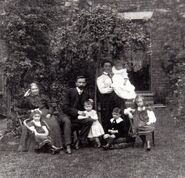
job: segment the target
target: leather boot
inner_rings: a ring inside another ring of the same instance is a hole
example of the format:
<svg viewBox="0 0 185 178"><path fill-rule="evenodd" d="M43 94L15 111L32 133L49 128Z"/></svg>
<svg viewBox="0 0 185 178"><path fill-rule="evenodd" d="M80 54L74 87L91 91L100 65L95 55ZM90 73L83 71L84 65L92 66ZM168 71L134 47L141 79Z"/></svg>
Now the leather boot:
<svg viewBox="0 0 185 178"><path fill-rule="evenodd" d="M111 148L113 143L113 141L114 139L110 137L109 137L107 141L107 143L104 147L103 145L104 150L107 150Z"/></svg>

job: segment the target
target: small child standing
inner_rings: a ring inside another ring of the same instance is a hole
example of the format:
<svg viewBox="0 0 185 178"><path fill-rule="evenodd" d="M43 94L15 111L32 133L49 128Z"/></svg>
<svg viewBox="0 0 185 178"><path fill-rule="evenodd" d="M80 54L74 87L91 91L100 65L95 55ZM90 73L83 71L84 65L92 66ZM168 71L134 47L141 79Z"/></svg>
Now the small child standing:
<svg viewBox="0 0 185 178"><path fill-rule="evenodd" d="M85 112L84 110L83 114L78 116L78 119L83 119L90 118L94 120L94 121L89 132L88 137L88 138L93 139L94 139L96 143L98 148L102 147L101 146L101 143L99 137L102 137L100 136L104 135L104 131L102 126L98 120L98 116L95 110L93 110L93 100L91 99L88 100L84 102L84 106Z"/></svg>
<svg viewBox="0 0 185 178"><path fill-rule="evenodd" d="M52 141L50 137L49 136L49 130L47 126L44 121L41 120L42 112L38 109L36 109L31 111L30 119L25 120L23 123L32 134L31 135L33 134L34 138L34 143L35 141L34 147L35 151L39 152L43 150L50 151L54 154L58 153L60 150L60 148L58 148L53 145L52 146ZM28 122L29 120L30 122ZM31 121L30 120L31 118Z"/></svg>
<svg viewBox="0 0 185 178"><path fill-rule="evenodd" d="M143 145L146 145L146 150L150 151L151 147L150 145L150 141L147 139L147 135L155 130L155 126L156 118L154 113L151 108L152 107L146 107L144 103L144 99L143 97L138 95L135 99L134 102L135 108L128 108L124 110L124 114L128 115L130 119L134 120L133 121L133 129L132 127L133 136L139 135L143 143Z"/></svg>
<svg viewBox="0 0 185 178"><path fill-rule="evenodd" d="M135 88L131 83L128 77L127 69L122 67L124 66L123 65L121 60L117 60L114 65L112 69L113 74L114 74L112 78L113 83L112 86L114 91L120 98L125 99L134 99L136 97Z"/></svg>
<svg viewBox="0 0 185 178"><path fill-rule="evenodd" d="M115 142L120 138L125 138L127 135L127 130L125 121L121 118L121 109L117 107L115 109L114 107L112 114L113 118L110 120L111 124L111 129L108 130L109 133L104 135L104 139L108 142L107 143L103 148L106 150L110 149Z"/></svg>

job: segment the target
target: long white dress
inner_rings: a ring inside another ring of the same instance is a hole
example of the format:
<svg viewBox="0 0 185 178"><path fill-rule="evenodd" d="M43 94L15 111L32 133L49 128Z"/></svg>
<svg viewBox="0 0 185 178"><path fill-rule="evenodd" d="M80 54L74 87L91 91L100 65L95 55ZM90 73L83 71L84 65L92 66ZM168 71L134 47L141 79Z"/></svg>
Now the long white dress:
<svg viewBox="0 0 185 178"><path fill-rule="evenodd" d="M89 138L99 137L103 135L104 135L104 130L102 126L98 120L98 116L95 110L90 110L92 111L87 112L89 111L85 111L84 110L85 116L78 116L78 119L85 119L90 117L90 118L94 120L94 121L89 132L88 137Z"/></svg>
<svg viewBox="0 0 185 178"><path fill-rule="evenodd" d="M112 69L113 74L114 74L112 78L113 83L112 86L114 91L120 98L127 99L134 99L136 96L134 84L133 86L129 80L128 76L127 69L122 68L124 69L117 70L114 66ZM126 79L126 84L125 82Z"/></svg>

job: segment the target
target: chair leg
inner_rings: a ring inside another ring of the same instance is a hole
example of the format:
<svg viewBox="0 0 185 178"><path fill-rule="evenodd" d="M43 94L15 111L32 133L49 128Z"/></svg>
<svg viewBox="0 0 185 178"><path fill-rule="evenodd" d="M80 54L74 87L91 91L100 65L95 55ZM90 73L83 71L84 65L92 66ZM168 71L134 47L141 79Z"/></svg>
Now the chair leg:
<svg viewBox="0 0 185 178"><path fill-rule="evenodd" d="M155 139L154 130L152 133L152 142L154 146L155 144Z"/></svg>
<svg viewBox="0 0 185 178"><path fill-rule="evenodd" d="M136 139L135 137L133 138L132 139L132 147L135 147L135 143Z"/></svg>
<svg viewBox="0 0 185 178"><path fill-rule="evenodd" d="M144 148L147 142L146 139L146 135L139 135L140 139L141 137L142 143L142 145Z"/></svg>

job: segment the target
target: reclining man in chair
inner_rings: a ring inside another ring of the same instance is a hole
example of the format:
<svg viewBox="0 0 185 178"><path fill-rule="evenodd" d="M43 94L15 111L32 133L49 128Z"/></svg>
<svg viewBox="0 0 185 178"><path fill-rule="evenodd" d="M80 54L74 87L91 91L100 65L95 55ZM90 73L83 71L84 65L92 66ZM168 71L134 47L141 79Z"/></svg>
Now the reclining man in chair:
<svg viewBox="0 0 185 178"><path fill-rule="evenodd" d="M66 148L66 152L67 154L71 154L71 143L72 143L71 139L71 135L73 128L81 130L80 131L79 136L79 140L80 140L82 144L86 139L88 135L90 129L93 123L93 120L89 118L87 119L80 120L78 119L78 115L82 115L84 111L84 102L91 97L84 91L86 84L86 78L83 76L77 76L75 84L76 86L76 88L71 88L66 91L63 101L62 108L62 112L59 119L62 124L63 124L64 134L64 140Z"/></svg>

